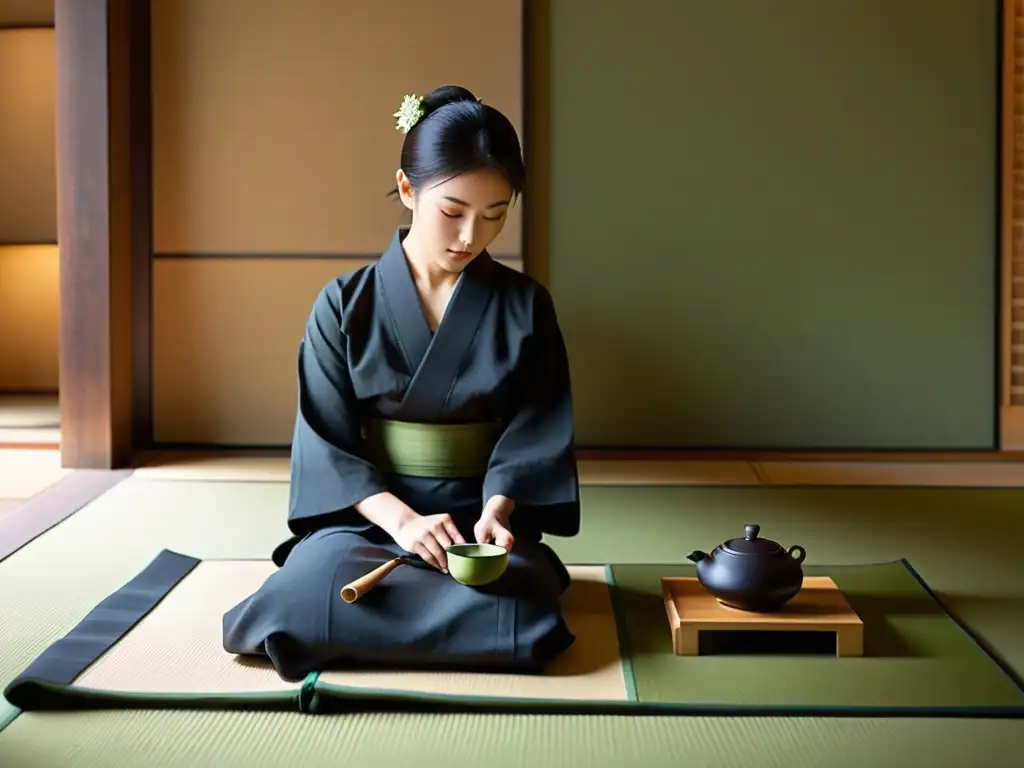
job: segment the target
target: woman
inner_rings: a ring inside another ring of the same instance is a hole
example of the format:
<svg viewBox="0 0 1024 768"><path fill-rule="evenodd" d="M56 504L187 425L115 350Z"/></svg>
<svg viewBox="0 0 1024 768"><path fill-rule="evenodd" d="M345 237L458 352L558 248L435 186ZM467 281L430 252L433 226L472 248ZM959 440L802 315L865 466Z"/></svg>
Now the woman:
<svg viewBox="0 0 1024 768"><path fill-rule="evenodd" d="M568 573L541 535L575 536L580 518L570 383L566 352L549 293L532 279L494 261L485 249L503 229L509 207L522 191L524 172L518 136L506 117L462 88L445 86L422 98L406 97L396 117L405 135L395 192L412 213L411 227L399 229L378 262L331 281L315 300L298 353L298 409L292 448L289 526L293 536L273 553L278 569L257 592L224 615L224 646L230 653L268 656L283 679L295 680L329 667L380 666L537 670L575 641L562 618L558 599L569 583ZM479 588L465 587L446 575L445 547L469 541L496 543L510 551L508 570L496 584ZM400 567L358 601L348 604L339 597L341 587L398 555L417 554L425 565Z"/></svg>

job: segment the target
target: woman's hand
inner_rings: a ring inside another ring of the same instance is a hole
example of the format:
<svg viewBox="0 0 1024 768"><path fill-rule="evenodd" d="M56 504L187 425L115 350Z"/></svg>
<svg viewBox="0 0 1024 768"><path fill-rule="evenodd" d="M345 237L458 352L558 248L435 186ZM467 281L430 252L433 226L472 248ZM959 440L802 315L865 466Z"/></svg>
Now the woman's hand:
<svg viewBox="0 0 1024 768"><path fill-rule="evenodd" d="M425 516L413 512L403 517L392 535L396 542L405 550L419 555L427 563L447 574L447 564L445 548L454 544L466 543L449 514L440 514Z"/></svg>
<svg viewBox="0 0 1024 768"><path fill-rule="evenodd" d="M454 543L466 543L448 514L422 516L390 493L384 492L370 497L355 505L356 510L364 517L384 530L406 551L418 554L425 562L447 573L447 563L444 548Z"/></svg>
<svg viewBox="0 0 1024 768"><path fill-rule="evenodd" d="M514 542L514 538L510 530L509 519L515 507L514 501L507 497L497 495L490 498L485 506L479 520L473 529L478 543L493 543L510 551Z"/></svg>

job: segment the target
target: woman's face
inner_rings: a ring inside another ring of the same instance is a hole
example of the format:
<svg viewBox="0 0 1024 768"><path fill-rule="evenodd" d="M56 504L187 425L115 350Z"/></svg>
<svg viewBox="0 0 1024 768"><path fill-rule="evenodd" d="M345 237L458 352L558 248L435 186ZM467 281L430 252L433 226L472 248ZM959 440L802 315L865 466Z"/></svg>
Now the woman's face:
<svg viewBox="0 0 1024 768"><path fill-rule="evenodd" d="M446 271L460 272L494 241L504 227L511 196L511 188L505 177L499 172L488 169L482 169L465 173L422 190L414 190L402 171L397 174L398 188L402 200L413 213L413 219L408 238L414 238L422 254Z"/></svg>

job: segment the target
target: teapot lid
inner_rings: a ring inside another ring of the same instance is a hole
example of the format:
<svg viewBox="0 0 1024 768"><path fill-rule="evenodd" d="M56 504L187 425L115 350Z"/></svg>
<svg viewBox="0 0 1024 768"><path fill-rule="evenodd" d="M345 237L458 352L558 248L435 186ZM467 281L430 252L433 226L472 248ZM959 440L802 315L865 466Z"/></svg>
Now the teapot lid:
<svg viewBox="0 0 1024 768"><path fill-rule="evenodd" d="M755 524L749 524L744 527L745 538L736 538L728 540L722 545L723 549L733 554L776 554L782 551L781 545L771 540L758 538L760 526Z"/></svg>

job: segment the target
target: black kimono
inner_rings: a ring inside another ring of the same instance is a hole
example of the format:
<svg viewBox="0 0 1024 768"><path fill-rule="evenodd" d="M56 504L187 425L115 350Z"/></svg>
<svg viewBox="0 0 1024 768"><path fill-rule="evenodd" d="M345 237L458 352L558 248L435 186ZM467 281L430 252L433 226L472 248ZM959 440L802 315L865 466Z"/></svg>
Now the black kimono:
<svg viewBox="0 0 1024 768"><path fill-rule="evenodd" d="M279 569L251 596L224 615L224 648L230 653L268 656L283 679L294 680L329 667L366 666L535 670L568 648L574 639L562 618L558 599L570 581L565 567L541 539L544 533L569 537L579 531L580 515L569 370L565 348L549 292L532 279L481 254L464 270L436 334L430 331L401 244L405 231L400 229L379 261L328 283L315 301L298 354L298 410L292 446L289 527L294 536L273 553ZM347 605L340 597L341 587L404 551L385 532L361 516L352 505L383 491L389 491L422 515L449 513L468 543L486 500L498 493L516 502L509 522L515 538L506 574L492 586L467 588L432 567L401 566L359 601ZM479 476L451 478L415 476L383 471L367 451L366 424L375 417L424 424L495 423L498 436Z"/></svg>

